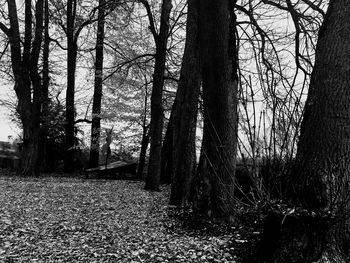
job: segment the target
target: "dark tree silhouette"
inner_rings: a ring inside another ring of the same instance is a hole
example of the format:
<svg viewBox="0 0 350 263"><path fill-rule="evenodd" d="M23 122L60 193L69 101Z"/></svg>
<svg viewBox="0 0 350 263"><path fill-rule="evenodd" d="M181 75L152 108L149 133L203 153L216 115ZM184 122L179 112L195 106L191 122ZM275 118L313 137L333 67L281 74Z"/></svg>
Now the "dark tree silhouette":
<svg viewBox="0 0 350 263"><path fill-rule="evenodd" d="M199 94L201 81L200 74L199 44L198 27L198 16L199 0L188 0L187 24L186 35L186 41L182 64L181 73L176 97L172 112L173 116L171 122L173 135L172 140L173 147L172 148L172 183L170 200L170 204L180 206L187 205L190 190L191 180L194 174L196 166L196 148L195 144Z"/></svg>
<svg viewBox="0 0 350 263"><path fill-rule="evenodd" d="M33 26L32 1L25 0L25 20L24 41L22 42L16 3L15 1L7 1L9 24L9 28L0 22L0 29L5 33L9 40L11 49L11 63L15 84L14 88L18 99L17 109L23 128L23 146L21 154L21 165L20 174L25 176L38 175L40 171L39 158L40 122L42 96L41 98L42 87L41 78L38 65L42 41L44 4L44 0L37 0L35 7L35 29L33 33Z"/></svg>
<svg viewBox="0 0 350 263"><path fill-rule="evenodd" d="M349 153L350 143L349 137L350 131L350 99L349 86L350 80L349 67L350 55L349 51L350 41L350 2L345 0L331 0L322 26L319 32L316 54L301 130L296 159L296 164L292 174L291 192L296 209L287 216L274 213L267 218L265 232L265 238L274 233L274 246L262 246L261 253L265 262L349 262L350 226L349 222L350 202L349 190L350 180L350 157ZM266 238L263 243L267 244Z"/></svg>
<svg viewBox="0 0 350 263"><path fill-rule="evenodd" d="M156 32L153 16L148 1L144 0L139 1L145 6L150 22L150 29L154 38L156 46L155 63L153 77L153 84L151 98L151 113L150 136L150 153L148 169L145 188L147 190L159 190L161 163L162 133L163 131L163 107L162 103L164 80L164 74L166 66L165 64L166 60L167 42L169 34L169 18L172 7L171 0L163 0L161 11L159 33Z"/></svg>
<svg viewBox="0 0 350 263"><path fill-rule="evenodd" d="M77 5L77 0L67 0L67 26L65 31L67 36L67 79L66 102L66 114L65 143L66 151L64 163L64 171L70 173L74 171L74 157L75 135L74 131L75 109L75 81L76 61L78 49L77 45L77 41L78 37L75 33L75 21Z"/></svg>
<svg viewBox="0 0 350 263"><path fill-rule="evenodd" d="M48 131L49 101L50 103L49 94L49 85L50 81L49 70L49 56L50 52L49 48L50 44L49 27L49 5L48 0L44 0L44 29L43 52L43 58L42 81L42 89L41 100L42 104L41 113L41 123L39 149L39 154L41 162L42 170L46 172L49 168L48 166L48 162L49 156L47 155L48 137Z"/></svg>
<svg viewBox="0 0 350 263"><path fill-rule="evenodd" d="M90 157L89 162L89 167L97 167L99 164L99 154L100 142L99 144L100 136L100 120L102 92L103 76L103 61L104 57L103 54L104 44L103 46L104 39L105 13L105 9L106 5L105 0L99 0L97 35L96 46L95 77L94 92L93 99L92 114L91 137Z"/></svg>
<svg viewBox="0 0 350 263"><path fill-rule="evenodd" d="M215 1L205 0L200 2L199 15L199 28L202 70L204 115L204 127L201 154L197 177L195 181L196 186L195 201L195 208L202 217L210 218L220 221L229 221L233 220L234 200L234 186L236 159L237 131L237 88L238 84L237 67L237 57L235 33L236 19L233 9L235 1L225 0Z"/></svg>

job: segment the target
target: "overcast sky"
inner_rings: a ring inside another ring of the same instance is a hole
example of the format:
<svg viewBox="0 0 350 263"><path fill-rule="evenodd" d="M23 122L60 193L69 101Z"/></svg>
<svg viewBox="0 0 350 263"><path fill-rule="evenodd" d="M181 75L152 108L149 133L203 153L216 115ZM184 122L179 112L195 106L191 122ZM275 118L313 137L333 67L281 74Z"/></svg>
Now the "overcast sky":
<svg viewBox="0 0 350 263"><path fill-rule="evenodd" d="M8 136L10 135L16 138L19 132L15 125L10 121L9 114L9 110L7 107L3 106L1 102L2 100L6 100L10 97L14 97L15 95L13 89L0 81L0 141L8 141Z"/></svg>

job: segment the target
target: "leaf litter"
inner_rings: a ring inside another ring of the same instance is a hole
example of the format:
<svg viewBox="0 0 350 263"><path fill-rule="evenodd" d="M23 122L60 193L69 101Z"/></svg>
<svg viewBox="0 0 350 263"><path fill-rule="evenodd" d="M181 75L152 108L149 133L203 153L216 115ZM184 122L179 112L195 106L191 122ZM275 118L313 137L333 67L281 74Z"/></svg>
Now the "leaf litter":
<svg viewBox="0 0 350 263"><path fill-rule="evenodd" d="M87 180L76 178L55 177L29 178L10 176L0 176L0 262L129 262L133 263L146 262L241 262L239 254L245 253L245 248L241 249L248 240L241 236L242 231L240 227L233 228L229 231L221 231L214 233L206 228L197 229L185 226L183 218L174 215L179 214L178 210L168 206L169 186L162 187L162 192L148 192L143 189L143 183L135 181ZM249 229L250 233L259 233L254 229Z"/></svg>

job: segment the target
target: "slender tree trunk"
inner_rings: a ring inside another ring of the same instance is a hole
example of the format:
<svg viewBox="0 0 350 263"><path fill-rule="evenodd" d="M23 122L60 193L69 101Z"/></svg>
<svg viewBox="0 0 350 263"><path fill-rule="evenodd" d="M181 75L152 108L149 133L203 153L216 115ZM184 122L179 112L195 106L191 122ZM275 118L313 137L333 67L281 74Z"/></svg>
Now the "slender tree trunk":
<svg viewBox="0 0 350 263"><path fill-rule="evenodd" d="M173 159L172 182L170 200L170 204L179 206L183 206L187 205L191 184L191 180L194 174L196 166L196 146L195 144L198 108L198 102L201 82L200 73L199 45L198 26L198 16L199 0L188 0L186 43L184 52L180 79L178 87L172 125L173 125L173 141L172 153Z"/></svg>
<svg viewBox="0 0 350 263"><path fill-rule="evenodd" d="M173 166L173 120L174 112L176 108L176 98L172 106L171 112L166 131L165 136L163 142L161 154L161 167L160 182L163 184L170 184L172 180Z"/></svg>
<svg viewBox="0 0 350 263"><path fill-rule="evenodd" d="M144 169L146 161L147 147L148 149L150 135L149 130L150 125L148 124L147 123L148 103L148 97L149 93L148 89L148 85L146 84L145 89L144 100L143 119L142 126L142 130L141 149L140 150L139 161L136 176L136 178L141 179L143 179L144 175Z"/></svg>
<svg viewBox="0 0 350 263"><path fill-rule="evenodd" d="M48 0L44 0L44 33L43 56L43 71L42 84L41 103L42 107L41 114L41 124L42 122L41 130L39 152L39 159L42 160L42 167L44 171L49 171L50 167L48 167L47 144L48 128L49 94L48 90L50 81L49 72L49 47L50 43L49 28L49 11Z"/></svg>
<svg viewBox="0 0 350 263"><path fill-rule="evenodd" d="M96 167L99 165L100 131L100 119L102 94L103 74L103 48L104 36L105 14L105 0L99 0L99 11L98 16L97 35L96 52L95 73L95 84L93 100L92 116L91 135L91 141L90 154L89 167Z"/></svg>
<svg viewBox="0 0 350 263"><path fill-rule="evenodd" d="M76 69L77 47L77 43L74 35L76 6L77 5L76 0L69 0L67 3L67 45L68 49L67 62L67 79L66 102L66 110L65 145L66 151L64 163L64 171L68 173L74 172L75 144L74 122L75 118L75 73Z"/></svg>
<svg viewBox="0 0 350 263"><path fill-rule="evenodd" d="M161 163L162 133L163 131L163 109L162 100L164 81L164 76L166 57L167 44L169 29L169 18L172 7L171 0L163 0L160 22L160 27L159 34L155 35L156 49L155 62L153 78L153 84L151 98L151 114L150 143L150 153L148 171L146 181L145 189L150 190L159 191Z"/></svg>
<svg viewBox="0 0 350 263"><path fill-rule="evenodd" d="M235 204L234 199L234 185L236 160L237 128L237 87L238 83L237 68L237 60L235 34L235 16L232 10L235 1L225 0L212 1L210 0L202 0L199 12L199 27L201 54L203 87L204 119L204 128L201 155L201 161L198 170L199 182L196 195L195 208L199 214L203 217L209 218L220 221L232 221Z"/></svg>
<svg viewBox="0 0 350 263"><path fill-rule="evenodd" d="M147 126L143 126L143 131L141 143L141 148L140 153L138 166L137 171L136 178L141 179L143 178L143 172L145 164L147 148L148 148L149 140L149 132Z"/></svg>
<svg viewBox="0 0 350 263"><path fill-rule="evenodd" d="M296 158L296 165L293 172L292 183L294 203L298 208L284 221L285 215L271 215L267 218L264 237L268 237L272 233L277 233L274 246L267 246L266 238L261 250L266 262L350 262L350 222L349 218L350 210L350 152L350 94L349 89L350 77L349 70L350 54L349 50L350 42L350 2L345 0L331 0L324 22L320 30L316 51L315 64L311 78Z"/></svg>
<svg viewBox="0 0 350 263"><path fill-rule="evenodd" d="M38 67L44 28L43 21L44 23L44 0L37 0L35 8L35 20L36 24L34 38L32 45L31 53L30 58L30 77L33 89L32 108L32 116L31 121L32 131L31 137L32 143L32 150L33 168L30 168L35 171L35 174L39 174L44 163L39 160L40 155L39 151L41 142L40 141L41 137L40 128L41 119L42 101L42 79L39 73L39 69Z"/></svg>

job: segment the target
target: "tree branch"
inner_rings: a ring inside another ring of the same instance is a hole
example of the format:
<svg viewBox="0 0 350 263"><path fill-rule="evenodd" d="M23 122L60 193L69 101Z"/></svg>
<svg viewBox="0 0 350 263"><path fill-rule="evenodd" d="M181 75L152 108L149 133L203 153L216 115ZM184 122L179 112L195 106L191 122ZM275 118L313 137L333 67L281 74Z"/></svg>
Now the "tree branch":
<svg viewBox="0 0 350 263"><path fill-rule="evenodd" d="M319 6L315 5L312 1L308 0L301 0L304 2L308 5L314 10L318 12L319 12L324 18L326 14L325 13Z"/></svg>
<svg viewBox="0 0 350 263"><path fill-rule="evenodd" d="M139 2L143 4L146 10L150 25L149 28L155 40L157 40L159 36L157 32L156 31L153 15L149 4L147 0L139 0Z"/></svg>
<svg viewBox="0 0 350 263"><path fill-rule="evenodd" d="M0 61L8 48L10 42L8 41L7 40L5 47L0 56Z"/></svg>
<svg viewBox="0 0 350 263"><path fill-rule="evenodd" d="M115 68L112 73L111 73L104 78L103 81L107 80L109 78L117 72L123 67L128 64L133 62L141 58L146 57L152 57L153 60L154 55L152 54L142 54L144 55L140 55L131 59L127 61L125 61L121 63L120 63L113 68Z"/></svg>
<svg viewBox="0 0 350 263"><path fill-rule="evenodd" d="M93 121L85 118L83 119L79 119L75 120L74 124L83 123L87 123L91 124L92 122Z"/></svg>
<svg viewBox="0 0 350 263"><path fill-rule="evenodd" d="M63 50L69 50L65 47L63 47L57 39L54 39L50 37L49 39L50 41L55 43Z"/></svg>
<svg viewBox="0 0 350 263"><path fill-rule="evenodd" d="M0 30L4 32L6 35L7 36L9 37L10 35L10 29L6 27L6 25L1 22L0 23Z"/></svg>

